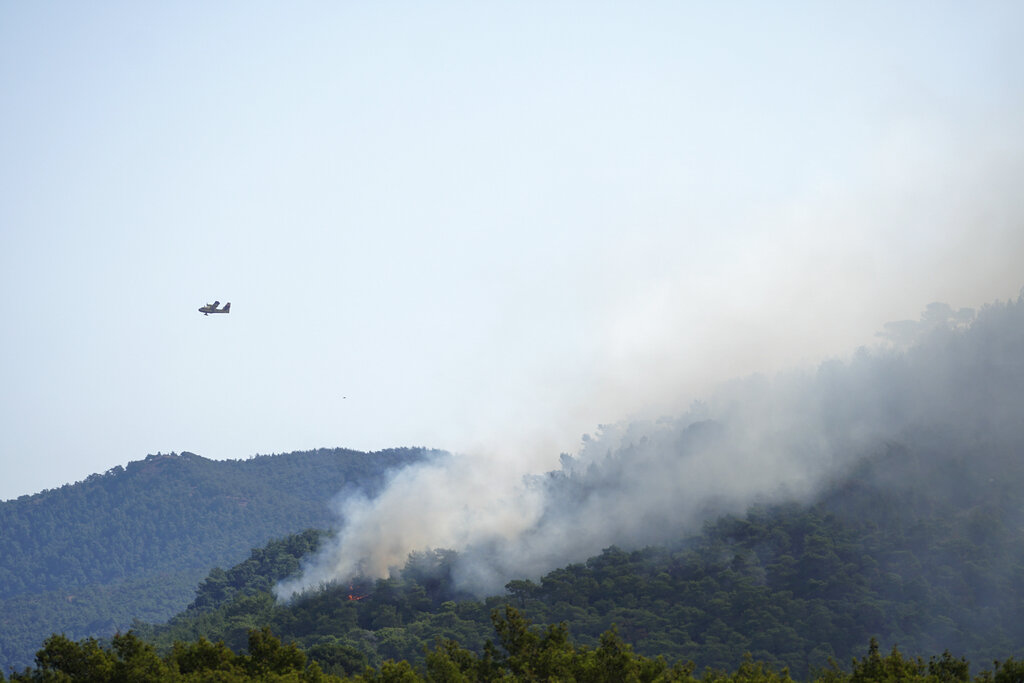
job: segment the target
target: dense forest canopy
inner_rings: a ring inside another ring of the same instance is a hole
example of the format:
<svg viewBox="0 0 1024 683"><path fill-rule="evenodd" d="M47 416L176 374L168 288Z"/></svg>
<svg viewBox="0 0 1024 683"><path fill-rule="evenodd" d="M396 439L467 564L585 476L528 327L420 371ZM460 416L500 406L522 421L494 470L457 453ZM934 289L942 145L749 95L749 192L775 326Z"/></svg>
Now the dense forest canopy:
<svg viewBox="0 0 1024 683"><path fill-rule="evenodd" d="M37 655L35 667L12 673L11 681L87 680L96 683L142 680L153 681L261 681L397 683L435 682L466 683L477 681L571 681L605 683L794 683L789 671L747 657L733 670L707 668L698 673L692 661L670 664L662 657L649 658L636 654L614 628L604 633L595 648L573 644L565 623L539 629L509 604L490 613L495 638L487 642L482 655L465 648L455 639L438 639L417 667L404 660L387 659L378 667L360 666L342 651L316 648L304 651L293 642L283 642L268 627L247 630L247 647L242 653L204 638L191 642L177 642L163 654L133 633L115 635L108 645L89 638L76 643L56 634L49 638ZM905 655L896 647L883 656L876 640L871 640L864 657L854 657L846 668L833 661L804 679L818 683L864 683L882 681L917 683L1010 683L1024 679L1024 664L1010 658L983 669L971 679L971 664L966 659L953 657L948 651L928 659Z"/></svg>
<svg viewBox="0 0 1024 683"><path fill-rule="evenodd" d="M281 571L260 572L256 567L295 566L287 554L302 546L293 541L269 545L233 571L211 573L190 609L163 626L136 625L138 633L163 647L204 637L244 650L248 630L265 626L326 662L344 662L348 674L395 659L423 665L423 654L440 637L454 640L479 655L491 634L490 612L510 603L539 625L565 624L575 643L597 648L604 633L612 629L639 654L720 669L736 668L747 654L804 679L833 660L846 664L872 639L923 656L949 650L983 666L1021 654L1024 632L1020 596L1024 594L1024 535L1019 526L992 523L990 507L959 509L956 502L923 517L902 502L916 489L911 483L904 492L881 493L871 486L836 487L814 505L786 504L753 507L744 517L724 516L706 525L700 534L666 545L628 551L612 546L593 558L549 572L538 581L513 580L502 593L480 600L459 590L452 572L459 559L454 550L413 553L403 568L386 579L359 578L309 593L290 603L276 602L268 590ZM895 452L871 465L883 469L903 457Z"/></svg>
<svg viewBox="0 0 1024 683"><path fill-rule="evenodd" d="M156 454L78 483L0 503L0 667L28 663L41 638L54 631L77 637L110 635L137 618L153 621L164 620L184 608L192 598L196 583L214 566L230 566L242 560L250 550L272 538L310 527L329 528L337 518L328 503L343 489L377 491L391 471L438 453L419 449L397 449L370 454L341 449L322 449L233 461L215 461L192 454Z"/></svg>

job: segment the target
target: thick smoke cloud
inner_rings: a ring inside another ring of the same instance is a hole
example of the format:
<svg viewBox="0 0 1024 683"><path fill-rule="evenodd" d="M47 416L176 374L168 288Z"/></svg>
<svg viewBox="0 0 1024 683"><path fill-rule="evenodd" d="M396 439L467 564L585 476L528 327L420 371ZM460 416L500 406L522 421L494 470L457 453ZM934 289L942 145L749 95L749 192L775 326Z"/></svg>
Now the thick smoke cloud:
<svg viewBox="0 0 1024 683"><path fill-rule="evenodd" d="M380 577L404 564L410 552L443 548L458 550L455 574L461 588L480 594L497 592L512 578L534 578L555 567L584 559L613 544L632 547L672 540L697 529L704 520L725 512L740 512L753 502L808 499L830 478L839 476L864 456L910 433L939 432L947 443L971 443L980 432L1005 444L1024 444L1019 418L1024 399L1024 300L987 306L978 311L930 304L919 320L890 324L880 335L888 341L872 349L862 348L847 360L828 360L812 370L790 372L770 378L756 375L727 384L679 417L604 425L572 456L563 453L560 469L541 475L524 475L514 466L465 455L444 456L398 471L381 494L371 499L351 495L338 503L343 526L334 541L307 566L300 577L277 587L282 598L331 581L345 581L356 575Z"/></svg>

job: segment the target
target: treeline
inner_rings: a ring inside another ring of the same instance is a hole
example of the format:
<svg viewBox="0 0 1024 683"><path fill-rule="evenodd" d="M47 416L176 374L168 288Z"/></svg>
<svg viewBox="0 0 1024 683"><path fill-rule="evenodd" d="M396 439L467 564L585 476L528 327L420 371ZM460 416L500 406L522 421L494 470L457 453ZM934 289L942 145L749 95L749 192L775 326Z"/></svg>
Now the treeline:
<svg viewBox="0 0 1024 683"><path fill-rule="evenodd" d="M248 631L246 651L238 654L224 644L201 638L191 643L175 642L169 652L161 657L153 646L132 633L115 635L108 645L91 638L76 642L59 635L50 636L36 656L35 666L10 675L10 681L87 681L97 683L132 681L293 681L298 682L357 681L379 683L510 681L566 681L612 683L670 682L697 683L790 683L794 680L787 669L776 669L747 655L734 671L708 668L698 674L694 662L667 663L663 657L648 658L638 654L612 629L602 634L595 648L573 644L566 623L539 629L532 626L513 606L493 610L491 618L498 644L488 639L481 654L462 647L456 640L437 640L418 667L405 660L387 660L378 667L366 667L357 672L348 671L345 663L302 650L294 643L284 643L266 627ZM947 651L928 660L905 656L895 647L883 657L876 640L871 640L866 657L853 659L849 671L833 661L804 680L825 683L859 683L890 681L933 683L970 683L970 662L955 658ZM975 675L975 683L1016 683L1024 678L1024 664L1011 658Z"/></svg>
<svg viewBox="0 0 1024 683"><path fill-rule="evenodd" d="M27 665L42 639L56 630L74 638L106 636L128 628L133 620L162 621L183 610L194 594L196 584L215 566L232 566L269 540L307 527L328 528L337 522L328 502L346 487L371 495L383 485L390 471L438 453L414 448L365 453L341 449L322 449L233 461L214 461L189 453L152 455L77 483L0 503L0 662L2 668Z"/></svg>

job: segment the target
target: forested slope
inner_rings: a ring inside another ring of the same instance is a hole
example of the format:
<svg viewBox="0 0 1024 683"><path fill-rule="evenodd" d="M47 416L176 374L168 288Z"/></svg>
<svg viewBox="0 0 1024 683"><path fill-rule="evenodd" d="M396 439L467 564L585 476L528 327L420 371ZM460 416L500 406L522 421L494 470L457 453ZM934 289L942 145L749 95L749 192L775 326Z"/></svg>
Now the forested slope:
<svg viewBox="0 0 1024 683"><path fill-rule="evenodd" d="M702 533L673 544L627 551L613 546L589 560L553 571L538 580L513 580L503 594L479 600L458 591L451 577L457 554L444 551L417 553L392 578L333 585L288 604L276 603L269 588L282 572L259 572L255 568L297 566L282 543L272 544L238 568L208 577L191 608L165 626L141 627L137 632L167 648L173 641L224 640L231 649L244 650L248 631L266 626L289 642L296 642L331 672L351 674L393 658L419 664L438 638L452 639L480 655L492 634L491 611L510 603L535 623L550 625L565 622L575 643L598 648L602 634L613 628L639 654L725 670L738 668L747 654L804 680L833 659L843 665L864 652L872 639L924 658L948 650L981 666L1024 655L1024 534L1019 525L996 523L972 506L956 512L954 504L929 516L879 526L879 516L898 516L910 510L898 497L878 497L877 490L843 488L812 505L792 504L754 508L744 517L725 516L706 526Z"/></svg>
<svg viewBox="0 0 1024 683"><path fill-rule="evenodd" d="M396 543L371 495L361 498L369 530L354 552L343 530L329 537L312 531L258 548L241 566L209 573L190 608L161 627L136 623L137 632L167 650L173 641L222 640L234 651L244 651L251 632L268 627L286 641L299 644L326 672L349 674L396 659L419 665L438 639L450 639L486 660L494 610L511 603L535 624L566 624L566 636L594 649L610 627L639 653L728 670L740 668L746 653L806 680L832 659L844 665L876 639L884 647L926 657L948 650L983 667L1024 654L1024 297L967 314L934 304L920 322L898 326L909 346L857 352L849 361L828 361L813 371L776 380L748 379L679 418L611 427L585 443L580 455L562 458L562 469L526 479L523 489L538 506L517 535L485 537L458 549L413 549L404 567L384 577L351 575L369 541L385 545ZM289 603L274 599L274 582L315 565L334 582L287 582L306 589ZM505 591L479 592L478 576L506 576ZM426 509L406 500L398 512L423 516ZM513 570L548 560L546 570L527 575ZM414 464L403 471L404 482L418 481Z"/></svg>
<svg viewBox="0 0 1024 683"><path fill-rule="evenodd" d="M540 625L563 622L582 645L597 646L601 634L613 626L641 654L694 661L700 667L737 668L746 652L804 678L833 658L843 664L864 651L871 638L923 657L947 650L984 666L1024 651L1024 300L984 307L968 327L943 325L941 306L915 327L916 340L909 348L857 353L850 361L828 361L810 375L778 385L757 381L739 385L731 400L641 429L627 425L613 441L592 440L579 458L563 458L563 468L532 480L546 506L533 528L506 546L522 553L575 544L580 536L614 539L603 551L538 576L512 576L504 594L473 598L462 580L468 568L494 560L499 542L458 551L437 549L412 553L404 569L382 579L340 575L333 586L309 592L289 604L277 603L262 583L240 583L230 597L209 600L152 635L162 642L206 636L244 649L246 629L264 626L350 672L394 658L419 662L437 637L450 638L479 653L491 631L490 611L509 601ZM774 478L781 486L757 488L756 478L776 467L798 476L813 469L815 477Z"/></svg>
<svg viewBox="0 0 1024 683"><path fill-rule="evenodd" d="M269 539L309 527L329 528L335 521L328 502L347 486L372 493L384 483L388 472L433 454L419 449L398 449L372 453L323 449L232 461L214 461L192 454L157 454L71 485L0 503L0 667L28 664L41 639L52 632L64 632L70 637L111 634L136 619L160 621L183 609L192 599L197 582L215 566L229 566L242 560L254 546L261 546Z"/></svg>

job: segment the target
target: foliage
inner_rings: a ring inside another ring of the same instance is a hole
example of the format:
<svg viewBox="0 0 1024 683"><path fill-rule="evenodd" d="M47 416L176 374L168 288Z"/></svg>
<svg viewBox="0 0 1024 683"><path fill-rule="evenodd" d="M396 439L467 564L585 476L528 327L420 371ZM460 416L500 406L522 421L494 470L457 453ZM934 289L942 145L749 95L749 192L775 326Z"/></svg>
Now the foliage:
<svg viewBox="0 0 1024 683"><path fill-rule="evenodd" d="M373 453L322 449L234 461L214 461L192 454L158 454L60 488L0 503L0 626L0 670L29 663L32 652L47 634L57 629L72 638L109 635L139 619L159 622L182 610L192 598L197 582L214 566L230 566L245 558L250 549L271 539L306 527L327 528L335 522L328 501L345 487L358 488L371 495L385 482L388 472L433 454L419 449L398 449Z"/></svg>
<svg viewBox="0 0 1024 683"><path fill-rule="evenodd" d="M36 666L11 675L11 681L85 681L91 683L134 681L292 681L297 682L328 681L333 679L324 675L317 664L307 662L307 656L293 644L284 644L267 629L250 630L247 654L236 654L221 643L211 643L204 639L189 643L177 643L168 656L160 657L152 646L131 632L114 635L109 646L104 646L91 638L77 642L55 635L50 637L35 657Z"/></svg>
<svg viewBox="0 0 1024 683"><path fill-rule="evenodd" d="M573 644L566 623L538 629L510 604L491 612L491 621L499 644L488 641L481 655L464 648L455 640L438 640L419 667L406 660L387 659L377 667L364 667L350 674L325 672L317 650L304 651L293 642L284 642L265 627L248 631L246 651L238 654L222 643L201 638L193 642L175 642L170 652L161 657L155 648L131 632L115 635L107 646L91 638L76 642L59 635L50 636L35 657L35 666L11 675L12 682L83 681L98 683L129 681L358 681L366 683L416 682L531 681L575 681L591 683L794 683L787 669L779 670L746 654L733 672L707 668L698 679L693 662L670 665L662 657L650 658L635 653L614 629L604 632L595 648ZM970 683L968 661L953 659L948 651L925 664L922 659L905 657L894 647L888 656L882 657L874 638L864 659L853 658L850 673L834 663L806 680L824 683ZM979 674L974 683L1011 683L1021 680L1024 667L1011 659Z"/></svg>
<svg viewBox="0 0 1024 683"><path fill-rule="evenodd" d="M834 660L849 661L871 637L925 652L953 648L980 662L1018 653L1024 637L1020 600L1002 598L1021 594L1023 532L1017 525L988 525L984 534L977 533L978 512L958 513L938 506L934 520L899 512L899 503L913 499L913 486L880 496L877 488L836 485L815 505L754 506L745 517L726 516L706 525L702 533L675 546L626 551L614 546L587 561L550 572L538 581L510 581L506 595L477 600L460 592L452 579L451 566L458 556L449 550L412 553L404 569L388 578L332 585L287 605L276 603L258 572L232 570L224 575L249 579L204 607L195 606L163 627L146 627L161 649L175 640L204 636L243 648L248 629L263 625L321 655L324 671L351 676L367 665L379 667L390 658L422 666L440 655L425 655L439 641L460 643L460 651L446 650L456 660L462 650L486 658L491 610L508 601L535 622L548 625L544 642L568 639L567 624L581 646L600 649L608 632L644 656L720 670L739 668L748 653L770 666L804 678ZM508 618L496 626L500 641L507 646L517 637L534 640ZM258 554L274 566L276 554L302 545L294 541L269 547ZM874 466L892 470L902 455L879 457ZM513 671L532 669L540 664L529 660L508 662ZM864 481L873 476L867 468L859 473ZM986 557L988 572L978 570ZM998 508L986 513L998 519ZM212 577L203 583L209 593Z"/></svg>

